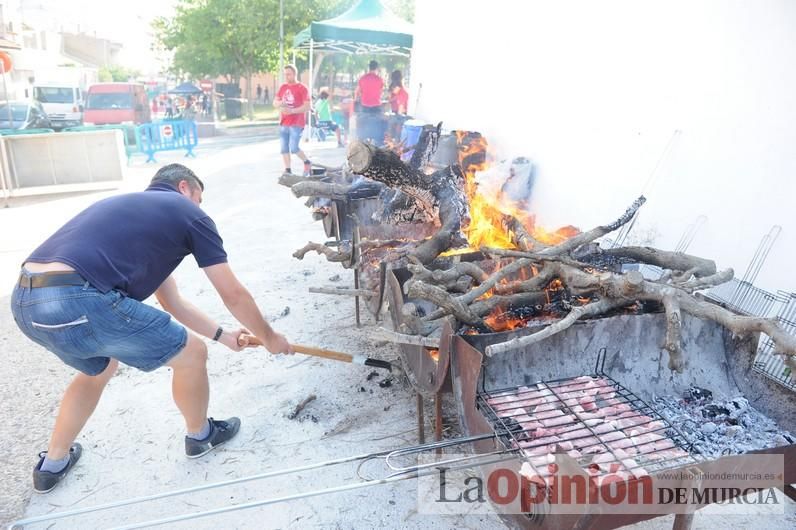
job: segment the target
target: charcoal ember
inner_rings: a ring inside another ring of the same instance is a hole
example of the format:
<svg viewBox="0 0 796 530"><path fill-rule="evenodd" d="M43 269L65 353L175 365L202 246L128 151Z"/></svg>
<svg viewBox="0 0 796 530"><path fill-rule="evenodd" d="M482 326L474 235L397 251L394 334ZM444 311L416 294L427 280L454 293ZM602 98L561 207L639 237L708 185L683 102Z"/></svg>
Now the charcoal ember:
<svg viewBox="0 0 796 530"><path fill-rule="evenodd" d="M685 391L683 398L687 403L698 402L704 402L712 400L712 392L706 389L694 386Z"/></svg>
<svg viewBox="0 0 796 530"><path fill-rule="evenodd" d="M729 416L730 412L730 409L716 404L711 404L704 406L701 410L702 416L705 418L717 418L721 416Z"/></svg>
<svg viewBox="0 0 796 530"><path fill-rule="evenodd" d="M792 444L794 439L792 434L781 429L775 422L752 407L746 398L740 397L707 403L699 400L678 399L670 397L659 397L654 401L654 406L662 416L678 428L683 435L699 452L708 457L713 458Z"/></svg>
<svg viewBox="0 0 796 530"><path fill-rule="evenodd" d="M748 410L749 406L749 402L746 398L738 397L733 399L728 402L728 407L729 411L728 415L733 419L737 419L744 414Z"/></svg>

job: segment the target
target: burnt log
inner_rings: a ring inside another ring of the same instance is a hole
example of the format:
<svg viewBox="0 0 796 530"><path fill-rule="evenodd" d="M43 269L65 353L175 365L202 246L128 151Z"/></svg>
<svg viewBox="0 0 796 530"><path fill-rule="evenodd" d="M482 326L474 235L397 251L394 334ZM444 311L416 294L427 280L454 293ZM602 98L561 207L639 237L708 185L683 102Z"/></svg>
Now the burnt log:
<svg viewBox="0 0 796 530"><path fill-rule="evenodd" d="M442 122L439 122L437 126L429 125L424 126L414 147L409 149L414 149L411 157L408 163L409 167L416 170L421 170L428 165L437 149L441 134Z"/></svg>
<svg viewBox="0 0 796 530"><path fill-rule="evenodd" d="M428 218L438 219L441 228L435 235L419 244L411 253L420 263L427 264L458 241L462 226L469 221L467 200L464 190L464 176L458 166L450 166L428 175L407 165L393 152L360 142L353 142L349 148L348 155L349 166L353 172L402 192L413 199L417 208L424 211Z"/></svg>

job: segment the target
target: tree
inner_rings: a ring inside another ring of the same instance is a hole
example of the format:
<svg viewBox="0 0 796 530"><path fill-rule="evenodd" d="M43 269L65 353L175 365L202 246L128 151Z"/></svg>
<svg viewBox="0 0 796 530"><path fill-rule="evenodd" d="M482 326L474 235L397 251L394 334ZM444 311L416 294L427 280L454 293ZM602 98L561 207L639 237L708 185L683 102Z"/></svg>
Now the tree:
<svg viewBox="0 0 796 530"><path fill-rule="evenodd" d="M138 70L128 68L120 66L112 65L112 66L100 68L98 72L98 79L102 82L125 82L135 79L141 75Z"/></svg>
<svg viewBox="0 0 796 530"><path fill-rule="evenodd" d="M279 0L182 0L176 8L176 16L172 19L158 18L153 24L161 47L174 52L173 69L177 73L188 73L195 77L224 75L231 81L236 82L242 77L247 80L248 116L253 119L252 75L261 71L273 71L278 63L279 33ZM290 44L293 35L304 28L314 19L328 16L340 6L340 0L284 0L284 13L285 41Z"/></svg>

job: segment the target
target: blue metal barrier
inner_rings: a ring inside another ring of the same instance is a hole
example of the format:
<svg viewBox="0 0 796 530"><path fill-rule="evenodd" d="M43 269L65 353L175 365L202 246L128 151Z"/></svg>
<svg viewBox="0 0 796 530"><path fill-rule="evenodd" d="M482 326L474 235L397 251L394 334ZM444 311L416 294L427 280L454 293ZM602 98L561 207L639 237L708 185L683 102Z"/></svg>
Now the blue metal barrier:
<svg viewBox="0 0 796 530"><path fill-rule="evenodd" d="M159 151L187 149L186 156L195 156L192 149L198 145L198 129L195 121L181 120L170 120L161 122L156 122L140 125L135 129L136 142L139 151L148 155L146 162L155 162L154 154Z"/></svg>

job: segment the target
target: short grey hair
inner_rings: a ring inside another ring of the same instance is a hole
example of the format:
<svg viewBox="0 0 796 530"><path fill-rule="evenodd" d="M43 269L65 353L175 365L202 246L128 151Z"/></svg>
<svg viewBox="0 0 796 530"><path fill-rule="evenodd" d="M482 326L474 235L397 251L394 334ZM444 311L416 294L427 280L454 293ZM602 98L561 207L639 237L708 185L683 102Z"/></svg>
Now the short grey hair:
<svg viewBox="0 0 796 530"><path fill-rule="evenodd" d="M151 184L163 182L173 185L176 188L182 180L187 181L191 188L204 190L204 184L191 169L181 164L173 163L160 168L152 179Z"/></svg>

